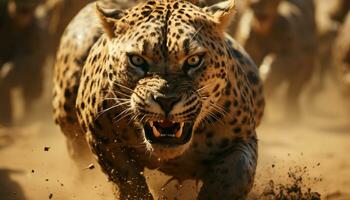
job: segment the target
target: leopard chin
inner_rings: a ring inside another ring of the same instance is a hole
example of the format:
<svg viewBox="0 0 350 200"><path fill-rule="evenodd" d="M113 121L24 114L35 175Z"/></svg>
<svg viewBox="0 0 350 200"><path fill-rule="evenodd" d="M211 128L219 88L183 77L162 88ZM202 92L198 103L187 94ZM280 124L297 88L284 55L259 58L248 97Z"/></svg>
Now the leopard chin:
<svg viewBox="0 0 350 200"><path fill-rule="evenodd" d="M173 159L177 157L182 155L188 148L190 146L190 142L192 137L193 127L193 122L178 122L167 120L159 120L157 121L152 121L146 122L143 126L143 131L148 150L150 150L154 155L162 160L166 160Z"/></svg>

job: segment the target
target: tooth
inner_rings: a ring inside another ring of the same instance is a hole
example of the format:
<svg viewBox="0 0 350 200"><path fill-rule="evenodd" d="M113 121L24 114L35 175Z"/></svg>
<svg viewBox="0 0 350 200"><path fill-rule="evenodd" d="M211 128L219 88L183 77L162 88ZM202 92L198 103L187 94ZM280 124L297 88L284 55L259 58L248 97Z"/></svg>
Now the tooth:
<svg viewBox="0 0 350 200"><path fill-rule="evenodd" d="M182 134L182 130L180 128L180 130L176 132L175 136L176 138L180 138Z"/></svg>
<svg viewBox="0 0 350 200"><path fill-rule="evenodd" d="M183 132L184 123L183 121L180 125L180 129L176 132L175 136L177 137L175 138L180 138L181 137Z"/></svg>
<svg viewBox="0 0 350 200"><path fill-rule="evenodd" d="M161 135L159 131L158 131L156 127L152 126L152 130L155 137L160 137Z"/></svg>
<svg viewBox="0 0 350 200"><path fill-rule="evenodd" d="M170 134L171 135L167 134L161 134L162 137L174 137Z"/></svg>

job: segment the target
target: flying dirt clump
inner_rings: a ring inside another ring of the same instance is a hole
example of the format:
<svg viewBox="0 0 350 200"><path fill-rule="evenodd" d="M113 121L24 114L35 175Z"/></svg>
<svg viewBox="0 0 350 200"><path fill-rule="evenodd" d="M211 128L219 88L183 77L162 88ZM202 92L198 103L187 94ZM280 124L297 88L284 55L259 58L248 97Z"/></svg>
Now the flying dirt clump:
<svg viewBox="0 0 350 200"><path fill-rule="evenodd" d="M288 174L287 183L280 183L276 184L275 180L269 180L268 184L264 189L259 199L266 200L321 200L321 195L317 192L312 191L310 182L317 183L323 180L319 178L310 178L310 175L308 174L307 167L303 167L297 166L297 167L289 169Z"/></svg>

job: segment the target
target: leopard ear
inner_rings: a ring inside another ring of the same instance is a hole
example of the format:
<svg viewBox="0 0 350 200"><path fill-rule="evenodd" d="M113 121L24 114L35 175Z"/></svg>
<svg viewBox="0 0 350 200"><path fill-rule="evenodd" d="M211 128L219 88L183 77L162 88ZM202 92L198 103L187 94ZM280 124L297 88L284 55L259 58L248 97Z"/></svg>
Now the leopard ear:
<svg viewBox="0 0 350 200"><path fill-rule="evenodd" d="M210 15L213 16L214 20L218 25L219 29L220 29L223 31L228 27L235 13L235 0L228 0L226 1L220 2L211 6L203 8L204 11Z"/></svg>
<svg viewBox="0 0 350 200"><path fill-rule="evenodd" d="M98 5L98 3L96 3L96 11L99 17L102 24L104 30L108 36L109 38L113 38L114 36L127 28L127 24L120 20L122 17L126 15L126 11L117 9L109 9L103 8Z"/></svg>

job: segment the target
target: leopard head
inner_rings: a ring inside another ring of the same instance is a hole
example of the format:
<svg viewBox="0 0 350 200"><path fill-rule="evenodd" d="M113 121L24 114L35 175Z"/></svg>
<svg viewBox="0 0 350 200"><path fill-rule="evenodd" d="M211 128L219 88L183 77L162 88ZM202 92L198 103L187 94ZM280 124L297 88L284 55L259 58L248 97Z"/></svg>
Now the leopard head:
<svg viewBox="0 0 350 200"><path fill-rule="evenodd" d="M208 7L200 8L187 1L166 0L160 1L151 0L140 4L128 10L110 10L101 8L97 6L97 10L102 22L104 31L108 36L106 47L108 52L106 65L110 66L113 70L116 92L125 107L118 117L130 116L130 120L134 121L141 129L148 149L161 159L173 159L183 154L191 144L191 140L196 129L206 123L214 119L217 114L223 112L219 102L227 83L228 66L232 65L225 41L225 29L234 10L234 1L229 1Z"/></svg>

